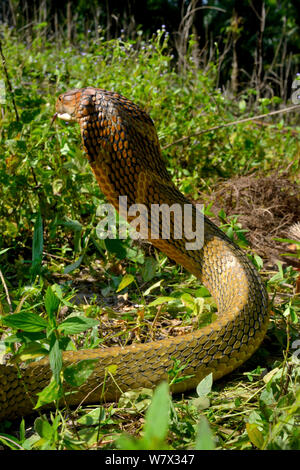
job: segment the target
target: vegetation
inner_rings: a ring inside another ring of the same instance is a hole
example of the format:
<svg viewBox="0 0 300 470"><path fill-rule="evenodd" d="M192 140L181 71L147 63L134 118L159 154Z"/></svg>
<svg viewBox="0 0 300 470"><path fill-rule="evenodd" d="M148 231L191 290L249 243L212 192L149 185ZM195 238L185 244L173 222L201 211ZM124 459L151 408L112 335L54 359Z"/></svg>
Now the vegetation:
<svg viewBox="0 0 300 470"><path fill-rule="evenodd" d="M5 448L22 449L299 449L300 388L299 383L299 293L297 289L300 243L280 234L283 254L288 246L296 264L282 263L261 256L246 242L249 234L240 222L240 214L228 214L223 210L212 213L211 194L225 179L253 174L260 176L285 174L291 184L299 184L299 130L296 111L269 117L262 126L254 117L291 106L291 69L296 70L297 56L292 60L289 72L270 93L270 82L263 78L271 63L266 63L258 80L243 84L239 81L226 86L231 68L223 68L223 57L217 46L203 68L195 58L196 37L188 33L181 57L163 25L152 36L137 28L134 35L126 34L113 38L81 31L68 38L67 29L52 39L47 21L36 21L31 25L29 34L1 24L2 79L6 86L6 96L1 105L0 152L0 268L0 310L1 356L9 353L15 362L32 360L43 355L49 355L54 380L40 396L38 405L49 401L57 403L63 392L64 383L81 384L92 370L94 364L86 363L62 370L61 355L62 350L118 345L151 340L197 328L211 321L215 314L215 304L209 293L194 277L153 249L127 240L99 240L96 233L98 221L97 208L104 200L81 148L78 127L62 122L51 123L57 96L64 91L89 85L117 91L142 106L154 120L169 170L177 186L191 199L205 202L205 212L219 221L223 230L245 249L259 270L268 288L272 313L267 338L257 353L238 370L213 385L210 375L200 383L196 392L170 398L167 383L153 391L146 389L124 393L118 403L83 406L75 410L57 406L48 414L38 409L39 416L12 423L8 421L0 423L0 441ZM169 383L181 379L181 364L175 364L169 375ZM251 117L255 120L225 127L224 124ZM285 22L287 29L297 26L290 13ZM292 2L283 2L286 13L293 11ZM275 14L275 1L265 4ZM299 215L299 203L294 209L294 222ZM298 29L292 41L299 45ZM234 45L231 41L230 52L234 57ZM271 76L277 78L274 64ZM229 17L227 27L233 27Z"/></svg>

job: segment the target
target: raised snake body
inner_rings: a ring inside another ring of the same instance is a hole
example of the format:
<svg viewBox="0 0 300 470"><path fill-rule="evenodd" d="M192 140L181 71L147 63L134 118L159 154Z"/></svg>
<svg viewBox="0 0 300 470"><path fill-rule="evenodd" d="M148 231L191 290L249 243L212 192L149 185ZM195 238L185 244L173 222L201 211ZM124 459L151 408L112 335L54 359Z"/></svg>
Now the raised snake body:
<svg viewBox="0 0 300 470"><path fill-rule="evenodd" d="M240 365L253 354L260 344L266 332L268 323L268 308L267 293L259 275L244 253L217 228L210 220L204 217L204 247L199 250L186 250L186 239L175 239L175 228L171 225L170 239L150 239L151 243L196 276L208 288L215 299L218 307L218 318L213 323L199 330L186 335L149 343L103 349L68 351L63 353L64 366L92 357L98 360L94 371L87 381L68 400L70 404L77 404L84 400L89 403L97 402L101 399L112 400L119 398L120 392L141 387L152 387L168 377L167 372L173 367L175 357L185 366L184 374L192 377L174 385L172 391L179 392L194 388L202 378L212 372L214 379L218 379ZM118 210L120 196L127 196L128 204L141 203L150 209L151 204L191 204L173 185L162 158L157 135L151 117L132 102L114 92L88 87L67 92L58 98L56 107L59 118L79 122L83 145L89 161L101 189L111 204ZM30 413L32 409L32 398L36 402L36 394L48 384L51 376L48 360L44 359L27 365L19 379L17 370L14 366L0 365L0 420L7 417L12 418ZM112 379L106 375L103 395L103 384L106 368L114 363L118 367ZM196 209L193 208L191 225L195 228Z"/></svg>

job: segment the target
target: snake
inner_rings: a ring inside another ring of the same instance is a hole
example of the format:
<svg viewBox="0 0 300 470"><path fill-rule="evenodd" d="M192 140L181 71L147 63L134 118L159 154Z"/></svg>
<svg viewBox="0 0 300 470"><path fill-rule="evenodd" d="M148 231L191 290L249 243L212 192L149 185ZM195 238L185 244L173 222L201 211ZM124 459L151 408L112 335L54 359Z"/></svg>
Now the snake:
<svg viewBox="0 0 300 470"><path fill-rule="evenodd" d="M67 396L68 405L118 400L121 393L143 387L152 389L163 381L168 380L168 373L174 366L174 361L183 366L183 380L174 381L170 391L180 393L195 389L200 381L211 373L214 381L231 372L250 358L260 345L267 331L269 318L268 295L262 279L247 254L207 217L202 214L203 241L200 249L187 249L187 243L192 239L187 235L177 236L177 223L172 212L170 216L170 236L163 236L161 212L156 226L159 237L151 232L150 220L141 219L148 241L155 247L196 277L210 292L217 305L217 315L210 324L183 335L143 343L63 352L63 367L89 359L94 359L94 370L85 383L71 391ZM198 208L174 184L162 154L156 129L149 114L130 100L115 92L93 87L86 87L81 89L74 89L60 95L57 100L55 117L79 123L83 148L99 186L109 203L118 211L121 196L125 197L129 207L140 204L150 211L153 205L171 207L175 204L183 210L187 204L191 209L189 223L194 232L200 228L197 224ZM0 419L12 419L32 413L39 392L49 384L52 374L48 359L45 357L18 368L13 364L0 364ZM134 222L134 216L128 210L127 217L129 224ZM113 373L108 373L110 366L114 366Z"/></svg>

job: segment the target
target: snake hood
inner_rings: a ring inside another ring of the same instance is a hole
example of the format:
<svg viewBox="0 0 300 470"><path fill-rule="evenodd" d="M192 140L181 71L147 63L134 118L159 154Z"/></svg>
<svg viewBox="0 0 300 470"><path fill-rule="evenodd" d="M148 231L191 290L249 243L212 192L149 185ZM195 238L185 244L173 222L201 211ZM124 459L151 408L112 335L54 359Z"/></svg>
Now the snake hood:
<svg viewBox="0 0 300 470"><path fill-rule="evenodd" d="M88 87L80 89L75 89L59 96L56 105L57 116L64 120L75 121L79 123L82 137L83 146L94 173L101 163L108 166L111 175L121 175L116 184L120 184L120 195L128 195L132 203L146 201L137 201L135 192L136 176L151 171L152 175L164 181L172 182L161 153L158 137L153 121L147 113L130 100L116 93L92 87ZM112 203L110 194L106 194ZM125 186L121 185L124 180ZM135 194L134 199L130 196Z"/></svg>

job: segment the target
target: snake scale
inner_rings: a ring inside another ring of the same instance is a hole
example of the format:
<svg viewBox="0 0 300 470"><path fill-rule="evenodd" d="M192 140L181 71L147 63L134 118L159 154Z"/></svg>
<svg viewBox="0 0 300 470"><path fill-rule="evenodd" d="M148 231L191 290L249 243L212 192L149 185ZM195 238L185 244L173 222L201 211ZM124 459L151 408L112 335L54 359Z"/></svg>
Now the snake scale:
<svg viewBox="0 0 300 470"><path fill-rule="evenodd" d="M184 237L180 239L175 238L175 229L171 219L171 230L169 239L149 237L152 244L197 277L208 288L215 299L218 309L217 319L207 326L186 335L147 343L104 349L69 351L63 353L64 366L89 358L97 359L96 366L90 378L68 398L69 404L77 404L83 401L90 403L99 402L106 369L110 364L118 365L113 380L106 376L104 400L115 400L124 391L141 387L151 388L168 377L167 373L173 366L175 357L185 366L184 374L192 377L173 385L173 392L182 392L195 388L201 379L211 372L215 380L230 372L247 360L259 346L266 332L269 318L267 293L258 273L245 254L218 228L208 218L204 217L204 246L198 250L187 250ZM128 204L143 203L148 208L153 204L191 204L174 185L163 161L155 127L149 115L129 100L119 94L91 87L69 91L58 98L56 105L58 118L77 122L80 126L83 146L98 183L110 203L118 210L119 196L127 196ZM14 365L0 365L0 419L17 417L32 412L32 399L36 402L36 394L48 384L51 374L47 358L31 363L23 369L21 379ZM193 205L191 225L195 227L196 209Z"/></svg>

